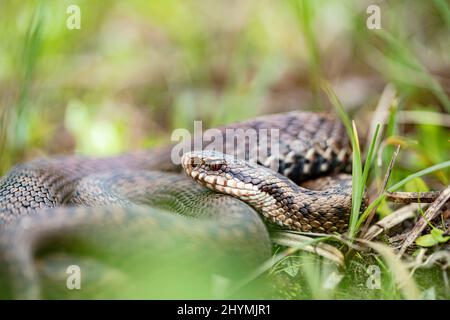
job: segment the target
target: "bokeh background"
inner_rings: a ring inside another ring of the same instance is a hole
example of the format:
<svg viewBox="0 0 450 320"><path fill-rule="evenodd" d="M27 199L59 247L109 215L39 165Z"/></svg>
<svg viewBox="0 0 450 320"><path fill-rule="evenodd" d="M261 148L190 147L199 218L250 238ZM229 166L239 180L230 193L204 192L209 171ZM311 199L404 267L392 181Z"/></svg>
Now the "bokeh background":
<svg viewBox="0 0 450 320"><path fill-rule="evenodd" d="M191 129L194 119L205 121L204 128L262 114L296 109L330 110L329 102L319 86L319 78L329 81L351 115L360 120L360 132L364 130L387 82L395 85L402 110L435 111L447 116L450 109L448 94L450 89L450 8L445 0L423 1L307 1L295 0L165 1L84 1L80 0L20 1L1 1L0 20L0 175L16 163L41 156L66 153L105 155L167 143L172 129L181 127ZM419 159L418 168L448 159L448 132L441 126L437 129L418 126L419 130L425 130L430 159ZM366 27L367 7L376 3L381 9L381 30L370 30ZM67 9L73 3L81 8L81 30L66 28ZM448 121L445 117L435 121Z"/></svg>

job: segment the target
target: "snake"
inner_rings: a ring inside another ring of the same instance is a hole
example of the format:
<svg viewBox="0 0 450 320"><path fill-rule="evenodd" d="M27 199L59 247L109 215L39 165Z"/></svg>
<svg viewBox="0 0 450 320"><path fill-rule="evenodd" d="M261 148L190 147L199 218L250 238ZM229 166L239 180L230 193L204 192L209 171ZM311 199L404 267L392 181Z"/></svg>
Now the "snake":
<svg viewBox="0 0 450 320"><path fill-rule="evenodd" d="M179 245L188 251L196 249L192 242L203 244L207 250L220 250L226 257L238 257L250 269L270 257L272 246L267 226L306 232L341 233L347 229L352 203L351 177L347 174L351 165L351 149L344 125L332 114L295 111L262 116L217 128L222 136L225 150L236 149L237 140L227 135L228 130L253 130L257 133L255 145L245 139L245 147L232 155L215 150L207 150L205 140L199 150L183 152L180 166L172 161L173 145L108 157L60 156L35 160L17 165L0 179L0 274L7 274L7 290L11 297L42 298L41 270L36 265L41 253L51 251L56 242L72 249L71 241L89 243L106 252L113 252L115 266L123 261L119 258L132 260L131 246L140 246L146 252L149 245L158 241L160 245L152 245L153 252L168 253L162 248ZM269 149L265 154L259 150L266 129L275 129L279 134L279 151ZM251 149L256 148L258 157L253 159Z"/></svg>

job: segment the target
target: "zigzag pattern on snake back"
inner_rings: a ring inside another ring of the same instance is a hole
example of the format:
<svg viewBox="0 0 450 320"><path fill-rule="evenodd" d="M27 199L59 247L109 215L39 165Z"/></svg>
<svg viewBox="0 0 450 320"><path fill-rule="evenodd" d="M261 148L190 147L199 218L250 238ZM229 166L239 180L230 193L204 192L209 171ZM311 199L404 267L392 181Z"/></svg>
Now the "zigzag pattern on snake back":
<svg viewBox="0 0 450 320"><path fill-rule="evenodd" d="M172 163L170 156L171 147L154 150L137 152L113 157L101 158L87 158L76 156L69 156L38 160L16 166L5 176L0 181L0 224L5 224L17 217L40 208L54 207L62 205L67 201L80 179L94 173L111 171L137 169L167 171L176 171L180 169ZM280 146L278 162L279 173L284 175L296 183L322 175L340 171L348 167L351 152L344 128L340 122L330 115L300 112L264 116L251 120L220 128L224 134L224 150L228 150L229 145L235 146L235 141L226 141L225 129L252 129L257 130L274 128L280 130ZM237 149L238 157L253 161L247 157L249 149L260 146L249 146L247 140L245 150ZM259 159L261 165L270 166L271 151L269 148L266 159ZM257 144L260 138L258 133Z"/></svg>
<svg viewBox="0 0 450 320"><path fill-rule="evenodd" d="M0 180L0 258L11 275L13 291L20 292L26 297L35 297L39 295L39 287L32 257L42 244L52 242L55 237L64 237L68 234L81 234L83 238L93 237L87 230L104 230L104 225L112 226L112 230L139 221L140 228L128 227L138 233L146 233L144 229L157 238L173 232L181 234L186 233L202 238L205 243L215 238L220 243L226 240L234 243L233 250L245 250L237 243L242 242L253 245L251 262L260 261L269 256L271 246L267 231L259 216L249 206L262 213L268 220L289 228L307 231L332 232L345 230L351 205L351 187L346 183L320 191L304 189L293 186L306 180L346 170L349 166L351 150L342 124L330 115L301 112L292 112L261 117L220 128L225 144L235 146L236 141L226 141L225 129L280 129L280 155L276 159L281 176L269 169L274 160L270 149L266 159L249 159L249 148L258 148L261 136L257 136L257 146L250 146L247 140L245 150L238 149L238 158L249 160L238 164L252 167L259 176L241 175L242 183L252 184L267 195L268 207L261 206L263 202L242 201L242 195L231 192L223 192L231 195L218 194L217 181L213 193L179 172L181 168L170 161L171 147L104 158L88 158L76 156L69 156L38 160L16 166ZM331 210L336 199L340 199L338 208ZM117 241L126 247L127 237ZM292 197L293 193L300 194L300 198ZM298 210L299 215L292 214L292 210ZM194 221L189 218L196 218L202 221Z"/></svg>

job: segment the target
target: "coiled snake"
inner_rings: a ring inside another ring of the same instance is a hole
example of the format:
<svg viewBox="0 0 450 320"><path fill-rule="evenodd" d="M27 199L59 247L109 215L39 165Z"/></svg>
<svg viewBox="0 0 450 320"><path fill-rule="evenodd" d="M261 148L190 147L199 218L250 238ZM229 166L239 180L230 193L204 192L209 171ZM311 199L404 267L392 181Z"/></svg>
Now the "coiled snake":
<svg viewBox="0 0 450 320"><path fill-rule="evenodd" d="M280 148L276 159L269 149L265 159L249 159L249 149L258 146L250 146L247 140L245 149L235 157L214 151L196 151L184 154L182 164L187 175L178 173L182 169L171 162L171 147L104 158L89 158L70 156L38 160L16 166L0 180L0 257L3 261L0 270L7 274L11 296L39 297L38 271L35 265L36 255L56 242L76 238L99 245L101 236L103 249L107 251L114 247L114 253L121 252L130 260L128 238L146 248L151 242L169 243L172 238L195 238L216 248L226 241L230 244L228 254L251 254L250 266L269 257L271 246L267 230L257 211L270 223L296 230L320 232L342 232L346 229L351 206L351 183L348 177L330 178L334 173L345 171L349 166L351 151L343 125L331 115L302 112L290 112L262 117L220 128L225 145L236 145L235 139L226 140L225 129L278 129ZM302 188L297 184L325 175L316 185L318 190ZM275 158L279 173L269 169ZM257 135L257 143L263 138ZM244 248L243 242L252 249Z"/></svg>

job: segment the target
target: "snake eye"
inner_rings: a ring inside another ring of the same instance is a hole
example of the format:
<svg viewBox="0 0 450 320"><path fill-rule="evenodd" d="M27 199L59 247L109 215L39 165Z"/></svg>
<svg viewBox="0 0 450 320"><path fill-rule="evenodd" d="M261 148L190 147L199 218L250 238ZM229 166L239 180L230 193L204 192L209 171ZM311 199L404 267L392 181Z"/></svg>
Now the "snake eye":
<svg viewBox="0 0 450 320"><path fill-rule="evenodd" d="M221 162L214 162L210 164L209 165L210 169L213 171L217 171L221 169L222 168L222 164L224 163Z"/></svg>
<svg viewBox="0 0 450 320"><path fill-rule="evenodd" d="M194 157L190 159L190 164L192 167L196 167L202 163L200 159L198 157Z"/></svg>

